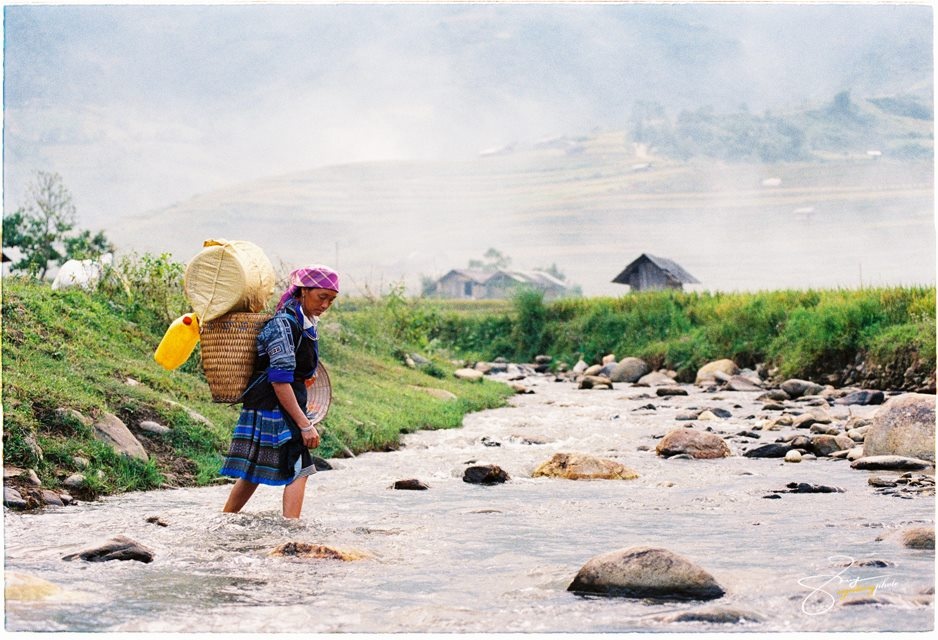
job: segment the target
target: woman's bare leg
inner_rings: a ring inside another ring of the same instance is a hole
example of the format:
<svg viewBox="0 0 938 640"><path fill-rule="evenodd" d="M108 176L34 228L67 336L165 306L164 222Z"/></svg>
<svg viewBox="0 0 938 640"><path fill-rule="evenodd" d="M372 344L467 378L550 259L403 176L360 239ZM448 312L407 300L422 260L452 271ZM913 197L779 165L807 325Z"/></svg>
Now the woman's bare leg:
<svg viewBox="0 0 938 640"><path fill-rule="evenodd" d="M241 508L246 504L257 488L258 484L250 482L244 479L238 479L233 486L223 510L225 512L235 513L240 512Z"/></svg>
<svg viewBox="0 0 938 640"><path fill-rule="evenodd" d="M283 500L283 516L286 518L299 518L302 508L305 495L305 489L308 476L304 476L294 480L294 481L284 487Z"/></svg>

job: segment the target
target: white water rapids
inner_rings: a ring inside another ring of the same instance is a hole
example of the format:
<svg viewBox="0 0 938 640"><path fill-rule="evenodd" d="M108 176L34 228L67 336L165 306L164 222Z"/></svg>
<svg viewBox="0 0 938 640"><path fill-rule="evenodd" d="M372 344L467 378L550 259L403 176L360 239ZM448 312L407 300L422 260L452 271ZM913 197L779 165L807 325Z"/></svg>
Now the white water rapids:
<svg viewBox="0 0 938 640"><path fill-rule="evenodd" d="M52 595L34 600L6 599L7 631L138 632L480 632L919 631L934 628L934 606L926 592L934 587L934 551L906 549L893 540L875 540L909 525L934 526L935 497L900 498L877 493L867 482L870 472L852 470L848 462L824 458L797 463L741 457L747 439L730 436L758 425L766 414L753 393L704 393L691 386L687 397L655 398L654 389L618 385L613 391L577 390L574 385L537 378L526 381L536 393L514 397L510 407L468 415L460 429L410 434L399 451L333 461L337 469L317 474L308 483L303 517L296 522L280 518L280 489L261 486L242 514L221 514L228 486L133 493L34 514L4 513L6 572L43 579L59 587ZM727 594L711 602L663 602L575 595L565 590L582 565L594 555L639 545L667 548L711 572ZM735 456L716 460L665 459L655 454L656 437L684 425L673 417L687 407L722 407L733 414L725 420L695 423L725 436ZM641 475L633 481L578 481L530 477L534 468L557 452L584 452L618 460ZM153 563L62 561L62 557L118 535L125 535L155 551ZM371 557L353 562L275 557L268 552L288 540L366 552ZM470 462L499 464L512 478L505 484L486 487L464 483L461 475ZM732 624L672 621L675 614L719 610L743 612L751 621ZM782 494L780 499L763 498L793 481L840 487L844 493ZM875 585L874 603L853 604L835 592L849 585ZM390 490L395 480L417 478L431 486L427 491ZM831 407L835 420L872 413L876 407ZM884 560L886 567L846 567L835 557ZM762 431L759 443L772 442L786 432ZM166 528L146 521L158 515Z"/></svg>

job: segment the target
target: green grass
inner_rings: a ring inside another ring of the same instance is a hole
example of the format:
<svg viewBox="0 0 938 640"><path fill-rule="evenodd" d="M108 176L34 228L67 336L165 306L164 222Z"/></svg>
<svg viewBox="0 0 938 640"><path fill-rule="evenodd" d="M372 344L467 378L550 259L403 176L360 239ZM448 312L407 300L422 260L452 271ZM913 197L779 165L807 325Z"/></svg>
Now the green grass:
<svg viewBox="0 0 938 640"><path fill-rule="evenodd" d="M519 297L512 312L505 311L493 315L453 312L442 315L436 335L460 352L488 360L500 356L510 359L531 357L531 346L571 364L581 358L590 363L599 362L604 354L641 356L655 366L677 370L681 380L692 380L697 370L709 361L729 357L745 368L761 363L778 367L780 375L810 377L841 370L859 356L874 366L920 363L928 371L935 372L935 287L898 287L851 290L793 290L739 293L647 292L614 298L566 299L551 303ZM544 318L539 324L525 319Z"/></svg>
<svg viewBox="0 0 938 640"><path fill-rule="evenodd" d="M454 379L454 358L528 360L539 353L550 353L556 362L598 362L606 353L643 357L655 367L675 368L682 380L691 380L699 367L714 359L731 358L744 367L766 362L782 375L807 378L841 369L859 358L900 375L909 365L935 373L935 287L904 287L848 290L717 293L653 292L610 298L571 298L546 303L541 296L525 291L509 302L461 303L406 298L400 288L379 299L340 299L321 323L322 359L328 365L335 395L318 452L323 457L397 448L400 434L417 430L458 427L467 412L502 406L510 388L495 382L471 383ZM163 486L171 473L179 484L206 484L216 479L239 408L213 402L196 354L178 370L169 373L154 362L152 355L172 317L187 311L179 280L181 269L164 258L143 257L104 282L97 292L52 291L48 285L14 277L3 279L2 340L3 442L5 464L35 468L45 487L55 488L71 473L82 471L95 495ZM139 437L152 456L146 463L121 457L94 437L94 428L61 409L72 409L93 421L110 412L120 417ZM167 436L146 436L137 429L142 420L154 420L173 429ZM430 364L413 370L402 363L415 352L429 359ZM443 389L457 395L457 400L440 400L419 388Z"/></svg>
<svg viewBox="0 0 938 640"><path fill-rule="evenodd" d="M179 300L167 303L167 295L155 296L160 309L147 310L146 296L105 286L93 294L77 290L53 291L48 285L20 278L4 278L2 296L2 367L4 464L35 468L45 488L55 488L71 473L83 472L93 495L160 487L172 473L180 484L206 484L216 479L239 408L213 402L195 353L183 367L171 372L163 369L151 358L168 322L151 317L169 317L179 306ZM425 429L458 427L466 412L501 406L511 392L506 385L486 381L481 384L459 381L450 374L457 367L437 356L427 373L405 367L400 356L405 344L392 345L384 328L387 303L343 316L340 310L325 317L322 354L334 386L333 406L324 424L323 442L316 455L332 457L347 447L355 453L396 448L400 434ZM145 463L118 455L94 437L94 428L60 409L73 409L93 421L110 412L122 419L146 447L152 458ZM142 420L153 420L173 428L166 436L148 436L137 429ZM459 398L454 401L439 400L411 387L431 387L449 390ZM84 469L75 458L89 461Z"/></svg>

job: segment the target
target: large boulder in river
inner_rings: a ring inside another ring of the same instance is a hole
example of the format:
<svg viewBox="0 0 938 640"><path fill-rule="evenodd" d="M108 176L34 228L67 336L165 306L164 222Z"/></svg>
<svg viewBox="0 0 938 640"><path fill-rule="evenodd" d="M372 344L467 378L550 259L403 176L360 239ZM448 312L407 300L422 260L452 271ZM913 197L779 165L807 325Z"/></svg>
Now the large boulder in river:
<svg viewBox="0 0 938 640"><path fill-rule="evenodd" d="M695 385L714 381L719 378L718 374L723 374L727 377L733 376L739 373L739 368L731 359L724 359L712 362L705 365L698 370L695 381Z"/></svg>
<svg viewBox="0 0 938 640"><path fill-rule="evenodd" d="M675 379L661 371L654 371L643 376L637 381L639 385L656 386L670 386L675 384Z"/></svg>
<svg viewBox="0 0 938 640"><path fill-rule="evenodd" d="M639 477L636 472L615 461L578 453L556 453L551 459L538 466L533 472L531 477L551 477L577 480L584 479L633 479Z"/></svg>
<svg viewBox="0 0 938 640"><path fill-rule="evenodd" d="M639 380L643 376L650 372L650 366L642 359L633 357L625 357L615 365L610 373L610 377L613 382L622 382L633 383Z"/></svg>
<svg viewBox="0 0 938 640"><path fill-rule="evenodd" d="M869 429L865 434L863 456L896 455L927 460L935 463L935 440L936 400L934 395L911 393L890 398L874 415Z"/></svg>
<svg viewBox="0 0 938 640"><path fill-rule="evenodd" d="M824 388L820 385L807 380L795 379L788 379L779 386L791 399L793 399L808 395L815 395L821 392Z"/></svg>
<svg viewBox="0 0 938 640"><path fill-rule="evenodd" d="M657 454L666 457L683 454L699 459L723 458L732 454L725 441L719 436L709 432L686 428L670 431L658 444L656 448Z"/></svg>
<svg viewBox="0 0 938 640"><path fill-rule="evenodd" d="M711 574L688 560L666 549L639 546L600 555L589 560L580 570L567 590L574 592L633 598L648 598L690 600L709 600L721 597L726 593Z"/></svg>
<svg viewBox="0 0 938 640"><path fill-rule="evenodd" d="M140 460L144 462L148 461L149 457L143 446L120 419L115 415L107 413L94 425L94 435L97 439L109 444L116 453L126 455Z"/></svg>

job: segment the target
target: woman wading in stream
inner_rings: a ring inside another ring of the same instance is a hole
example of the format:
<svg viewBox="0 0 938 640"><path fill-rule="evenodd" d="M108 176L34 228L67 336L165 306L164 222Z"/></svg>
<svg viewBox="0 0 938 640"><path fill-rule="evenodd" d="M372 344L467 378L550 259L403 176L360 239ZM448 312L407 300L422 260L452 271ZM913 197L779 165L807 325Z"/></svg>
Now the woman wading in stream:
<svg viewBox="0 0 938 640"><path fill-rule="evenodd" d="M319 447L320 436L305 411L308 387L312 384L318 363L318 337L316 331L319 316L331 306L339 291L339 275L327 266L315 265L297 269L291 273L289 286L280 299L276 313L264 326L257 337L257 362L247 390L243 397L243 406L221 474L237 478L224 507L224 512L239 512L260 484L284 486L282 507L284 518L299 518L302 508L307 477L316 472L309 449Z"/></svg>

